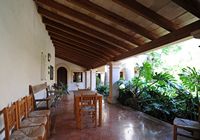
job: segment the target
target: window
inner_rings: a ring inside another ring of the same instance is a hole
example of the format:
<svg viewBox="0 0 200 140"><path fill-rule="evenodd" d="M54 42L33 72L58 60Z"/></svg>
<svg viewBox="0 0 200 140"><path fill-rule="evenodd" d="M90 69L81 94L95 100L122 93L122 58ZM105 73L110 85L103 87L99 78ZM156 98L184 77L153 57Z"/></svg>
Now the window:
<svg viewBox="0 0 200 140"><path fill-rule="evenodd" d="M82 72L73 72L73 82L83 82L83 77L82 74L83 76Z"/></svg>

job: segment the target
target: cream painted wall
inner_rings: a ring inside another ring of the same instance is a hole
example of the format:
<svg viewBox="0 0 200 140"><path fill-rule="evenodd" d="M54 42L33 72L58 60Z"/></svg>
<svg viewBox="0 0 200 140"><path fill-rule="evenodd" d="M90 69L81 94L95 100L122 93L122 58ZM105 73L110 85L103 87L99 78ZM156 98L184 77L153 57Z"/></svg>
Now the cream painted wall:
<svg viewBox="0 0 200 140"><path fill-rule="evenodd" d="M85 88L85 78L86 80L85 75L86 69L82 67L69 62L61 59L60 58L56 58L55 60L56 68L55 72L56 74L56 79L57 77L57 71L59 67L65 67L67 70L67 78L68 86L68 90L77 90L77 84L78 84L78 88ZM83 82L77 83L74 83L73 80L73 72L83 72ZM57 79L56 80L57 82Z"/></svg>
<svg viewBox="0 0 200 140"><path fill-rule="evenodd" d="M54 48L43 23L42 24L41 18L37 11L35 4L33 0L0 0L0 109L6 106L12 102L28 94L28 84L39 84L46 81L50 84L54 83L54 80L50 80L48 72L48 66L50 65L55 66L55 52ZM50 52L52 57L50 62L47 62L47 58L45 68L46 80L41 81L41 51L46 55Z"/></svg>

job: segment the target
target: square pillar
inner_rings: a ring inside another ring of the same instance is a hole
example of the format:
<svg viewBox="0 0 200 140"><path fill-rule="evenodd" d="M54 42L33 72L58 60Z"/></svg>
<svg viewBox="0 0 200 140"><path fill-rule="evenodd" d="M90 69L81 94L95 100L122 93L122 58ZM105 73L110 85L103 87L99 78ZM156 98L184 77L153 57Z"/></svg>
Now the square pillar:
<svg viewBox="0 0 200 140"><path fill-rule="evenodd" d="M109 93L108 102L111 103L117 103L117 99L119 95L118 87L116 82L120 79L120 63L116 62L115 63L113 62L109 64L109 91L110 89Z"/></svg>
<svg viewBox="0 0 200 140"><path fill-rule="evenodd" d="M96 69L91 69L90 72L90 89L94 91L95 89L96 91Z"/></svg>

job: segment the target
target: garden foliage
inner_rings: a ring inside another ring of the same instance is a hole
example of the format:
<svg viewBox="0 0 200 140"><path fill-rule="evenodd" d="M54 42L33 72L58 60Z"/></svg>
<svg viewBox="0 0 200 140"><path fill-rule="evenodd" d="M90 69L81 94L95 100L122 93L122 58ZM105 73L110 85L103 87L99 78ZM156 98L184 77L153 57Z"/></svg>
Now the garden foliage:
<svg viewBox="0 0 200 140"><path fill-rule="evenodd" d="M175 117L188 118L186 119L197 120L198 116L199 93L200 89L200 73L194 68L186 67L188 68L183 68L181 73L179 74L180 80L176 80L173 75L172 75L167 72L162 72L158 73L154 72L151 64L145 61L139 69L139 73L137 77L136 75L131 81L120 80L118 81L119 91L119 99L118 97L119 102L125 105L133 107L133 108L144 112L160 119L168 122L172 122Z"/></svg>

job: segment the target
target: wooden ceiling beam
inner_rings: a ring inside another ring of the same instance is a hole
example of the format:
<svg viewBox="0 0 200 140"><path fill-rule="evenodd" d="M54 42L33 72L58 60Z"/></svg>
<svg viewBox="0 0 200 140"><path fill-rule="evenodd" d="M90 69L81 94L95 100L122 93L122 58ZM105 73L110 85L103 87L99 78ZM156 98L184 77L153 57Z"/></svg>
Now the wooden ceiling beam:
<svg viewBox="0 0 200 140"><path fill-rule="evenodd" d="M102 48L98 48L95 46L86 45L77 41L75 41L71 39L66 38L57 34L49 33L50 36L54 39L56 39L62 41L66 43L71 44L76 46L85 48L89 50L89 49L94 50L102 54L103 55L107 55L109 57L113 57L119 54L118 52L114 51L114 52L109 50L109 49L104 48L104 49Z"/></svg>
<svg viewBox="0 0 200 140"><path fill-rule="evenodd" d="M84 55L82 55L78 52L74 51L73 49L67 48L63 48L63 46L60 46L56 44L55 46L56 48L56 52L60 51L58 52L62 53L63 53L63 54L76 60L84 63L91 63L90 66L92 63L95 64L93 63L97 64L98 62L103 63L105 63L105 61L102 61L98 59L88 56Z"/></svg>
<svg viewBox="0 0 200 140"><path fill-rule="evenodd" d="M200 28L200 20L197 21L181 28L176 30L176 31L173 32L163 36L153 41L151 41L151 42L139 47L134 49L134 50L127 53L125 53L121 55L114 58L113 60L115 60L115 61L123 59L140 53L157 48L158 47L160 47L169 43L171 43L178 40L185 38L189 36L191 36L191 32L192 32Z"/></svg>
<svg viewBox="0 0 200 140"><path fill-rule="evenodd" d="M69 58L72 58L77 61L84 63L85 66L86 64L90 66L95 65L99 63L105 63L105 61L102 61L98 59L96 59L92 57L87 56L84 54L82 54L78 52L73 50L74 49L64 48L63 50L63 47L58 45L55 46L56 50L56 54L58 51L59 53L64 55Z"/></svg>
<svg viewBox="0 0 200 140"><path fill-rule="evenodd" d="M52 1L46 0L36 0L36 2L38 5L40 10L38 11L41 11L41 7L39 6L47 6L54 9L59 11L71 17L75 18L95 27L105 31L118 37L124 40L129 41L129 42L134 44L138 44L140 43L137 39L130 35L118 29L113 27L113 26L106 24L89 16L78 12L70 8L56 2L51 0ZM95 29L93 28L92 28L93 30ZM80 2L82 2L81 0ZM87 27L89 27L88 25Z"/></svg>
<svg viewBox="0 0 200 140"><path fill-rule="evenodd" d="M78 48L87 50L87 51L92 53L103 57L107 59L113 58L115 56L111 54L107 54L107 52L104 53L103 51L93 50L88 48L87 46L80 44L79 43L68 40L67 39L65 40L60 39L59 36L55 35L52 35L51 37L52 41L55 41L63 43L69 45L73 46Z"/></svg>
<svg viewBox="0 0 200 140"><path fill-rule="evenodd" d="M94 37L95 36L89 35L87 34L79 31L75 29L68 27L63 24L61 24L59 23L44 17L43 18L43 23L46 23L44 24L50 26L67 33L86 40L97 44L103 46L113 45L117 47L122 47L128 50L130 50L136 47L134 46L122 41L116 42L111 42L113 43L108 42L108 43L104 41ZM139 45L143 45L141 44L136 44Z"/></svg>
<svg viewBox="0 0 200 140"><path fill-rule="evenodd" d="M67 58L67 57L60 54L61 53L56 53L55 56L56 57L67 61L74 64L78 65L87 69L89 68L90 70L90 66L88 65L84 65L81 63L74 60L70 58Z"/></svg>
<svg viewBox="0 0 200 140"><path fill-rule="evenodd" d="M81 52L81 50L96 56L101 57L101 58L106 60L109 61L110 61L111 58L102 54L103 53L99 53L94 51L88 50L83 47L81 47L68 43L65 42L58 39L56 39L52 37L51 38L53 43L57 43L62 44L66 46L70 46L71 48L75 48L80 50Z"/></svg>
<svg viewBox="0 0 200 140"><path fill-rule="evenodd" d="M58 30L53 27L46 25L46 29L51 33L57 34L62 36L68 39L79 42L80 43L82 43L86 45L98 47L96 48L103 48L113 51L114 49L114 51L116 50L120 53L126 52L127 50L121 47L117 47L112 45L104 45L106 46L99 45L95 43L89 41L76 36L70 34L62 31L60 30Z"/></svg>
<svg viewBox="0 0 200 140"><path fill-rule="evenodd" d="M92 53L87 51L88 50L85 50L78 48L74 46L68 45L67 44L56 41L53 41L53 44L61 46L63 46L63 48L68 48L73 49L77 51L85 54L89 56L94 57L101 60L106 61L110 61L108 59L104 58L103 57Z"/></svg>
<svg viewBox="0 0 200 140"><path fill-rule="evenodd" d="M195 16L199 18L200 18L200 1L198 0L171 0L186 10L191 13Z"/></svg>
<svg viewBox="0 0 200 140"><path fill-rule="evenodd" d="M69 1L69 2L79 6L80 7L86 9L91 12L99 16L103 17L128 29L132 30L132 31L137 33L151 40L158 38L158 36L149 31L143 27L131 21L126 19L123 17L116 14L115 13L108 10L93 3L88 0L66 0Z"/></svg>
<svg viewBox="0 0 200 140"><path fill-rule="evenodd" d="M135 0L113 0L113 1L122 6L145 18L154 23L171 32L172 31L176 31L174 30L178 29L178 26L174 24L174 23L162 16L158 14L152 10L144 6ZM182 0L184 1L186 0Z"/></svg>

